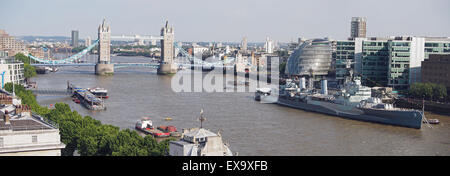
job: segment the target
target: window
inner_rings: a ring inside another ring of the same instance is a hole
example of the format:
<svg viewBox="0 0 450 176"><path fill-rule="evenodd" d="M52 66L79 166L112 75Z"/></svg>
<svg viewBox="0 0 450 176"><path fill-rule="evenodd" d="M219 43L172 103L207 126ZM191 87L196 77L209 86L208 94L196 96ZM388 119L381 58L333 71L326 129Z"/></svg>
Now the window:
<svg viewBox="0 0 450 176"><path fill-rule="evenodd" d="M3 148L4 144L3 145L4 141L3 143L3 137L0 137L0 148Z"/></svg>
<svg viewBox="0 0 450 176"><path fill-rule="evenodd" d="M32 136L32 143L37 143L37 136Z"/></svg>

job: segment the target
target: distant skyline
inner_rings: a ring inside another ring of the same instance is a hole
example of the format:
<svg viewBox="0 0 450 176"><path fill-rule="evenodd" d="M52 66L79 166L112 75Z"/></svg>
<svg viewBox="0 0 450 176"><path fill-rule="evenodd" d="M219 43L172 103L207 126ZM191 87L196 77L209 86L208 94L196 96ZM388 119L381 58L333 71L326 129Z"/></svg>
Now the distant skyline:
<svg viewBox="0 0 450 176"><path fill-rule="evenodd" d="M320 0L310 1L288 0L260 0L256 1L234 0L221 1L201 0L176 0L172 1L162 0L154 0L150 1L136 0L123 1L115 0L90 0L68 1L46 0L0 0L0 29L4 29L9 35L18 36L32 35L37 36L70 36L72 30L78 30L80 39L84 40L88 35L93 39L97 38L97 28L105 17L110 25L112 35L130 34L151 35L159 36L161 28L167 19L175 30L175 41L240 42L245 35L249 42L264 42L267 36L276 41L281 42L297 41L297 38L319 38L328 37L334 39L347 39L350 35L350 22L352 17L367 17L367 37L380 37L406 35L419 36L444 37L450 36L450 0L400 0L396 1L388 0L367 1L361 0Z"/></svg>

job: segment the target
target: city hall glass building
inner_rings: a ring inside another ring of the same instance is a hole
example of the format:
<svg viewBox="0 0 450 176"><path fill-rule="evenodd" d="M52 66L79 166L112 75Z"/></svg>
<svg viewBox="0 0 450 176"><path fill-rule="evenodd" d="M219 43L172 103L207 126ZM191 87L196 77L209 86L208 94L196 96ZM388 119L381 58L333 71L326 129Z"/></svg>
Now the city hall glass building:
<svg viewBox="0 0 450 176"><path fill-rule="evenodd" d="M332 49L331 42L326 39L315 39L313 40L308 40L298 46L288 59L286 66L286 72L289 76L312 77L316 81L323 79L327 76L329 72L331 67L332 55Z"/></svg>

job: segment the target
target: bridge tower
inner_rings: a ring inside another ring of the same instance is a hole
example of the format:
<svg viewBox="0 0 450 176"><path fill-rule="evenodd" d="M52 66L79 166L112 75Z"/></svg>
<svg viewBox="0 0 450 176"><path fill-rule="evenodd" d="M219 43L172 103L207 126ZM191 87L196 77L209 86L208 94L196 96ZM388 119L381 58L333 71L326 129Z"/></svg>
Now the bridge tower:
<svg viewBox="0 0 450 176"><path fill-rule="evenodd" d="M173 74L177 72L177 69L175 64L173 63L175 50L174 49L174 29L171 25L170 27L167 20L165 25L161 30L161 35L163 38L161 41L161 57L160 66L157 71L158 74Z"/></svg>
<svg viewBox="0 0 450 176"><path fill-rule="evenodd" d="M112 75L114 72L114 64L111 63L110 48L111 38L110 40L111 33L109 24L107 24L105 19L104 19L102 24L98 26L98 37L99 41L98 48L98 61L95 67L95 73L98 75Z"/></svg>

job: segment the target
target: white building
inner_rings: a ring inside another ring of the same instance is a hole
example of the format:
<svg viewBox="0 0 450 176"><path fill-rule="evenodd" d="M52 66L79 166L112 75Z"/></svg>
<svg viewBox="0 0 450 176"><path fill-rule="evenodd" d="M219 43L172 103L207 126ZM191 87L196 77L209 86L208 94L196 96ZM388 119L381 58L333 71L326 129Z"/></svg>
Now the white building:
<svg viewBox="0 0 450 176"><path fill-rule="evenodd" d="M178 141L170 141L169 146L169 155L172 156L231 156L233 155L231 151L227 145L223 143L220 133L216 134L212 132L202 128L193 128L191 129L183 129L182 138Z"/></svg>
<svg viewBox="0 0 450 176"><path fill-rule="evenodd" d="M16 84L23 84L25 83L24 70L24 64L20 62L16 62L12 57L8 58L0 58L0 74L3 74L4 72L3 79L4 83L0 83L1 84L11 83L13 82Z"/></svg>
<svg viewBox="0 0 450 176"><path fill-rule="evenodd" d="M61 156L61 148L65 148L65 144L61 143L60 139L59 130L53 125L44 121L40 116L32 116L30 109L28 106L21 105L11 100L12 97L2 93L0 97L3 106L0 110L0 156Z"/></svg>
<svg viewBox="0 0 450 176"><path fill-rule="evenodd" d="M274 47L274 41L269 39L269 37L266 38L265 47L264 45L266 53L273 53Z"/></svg>

